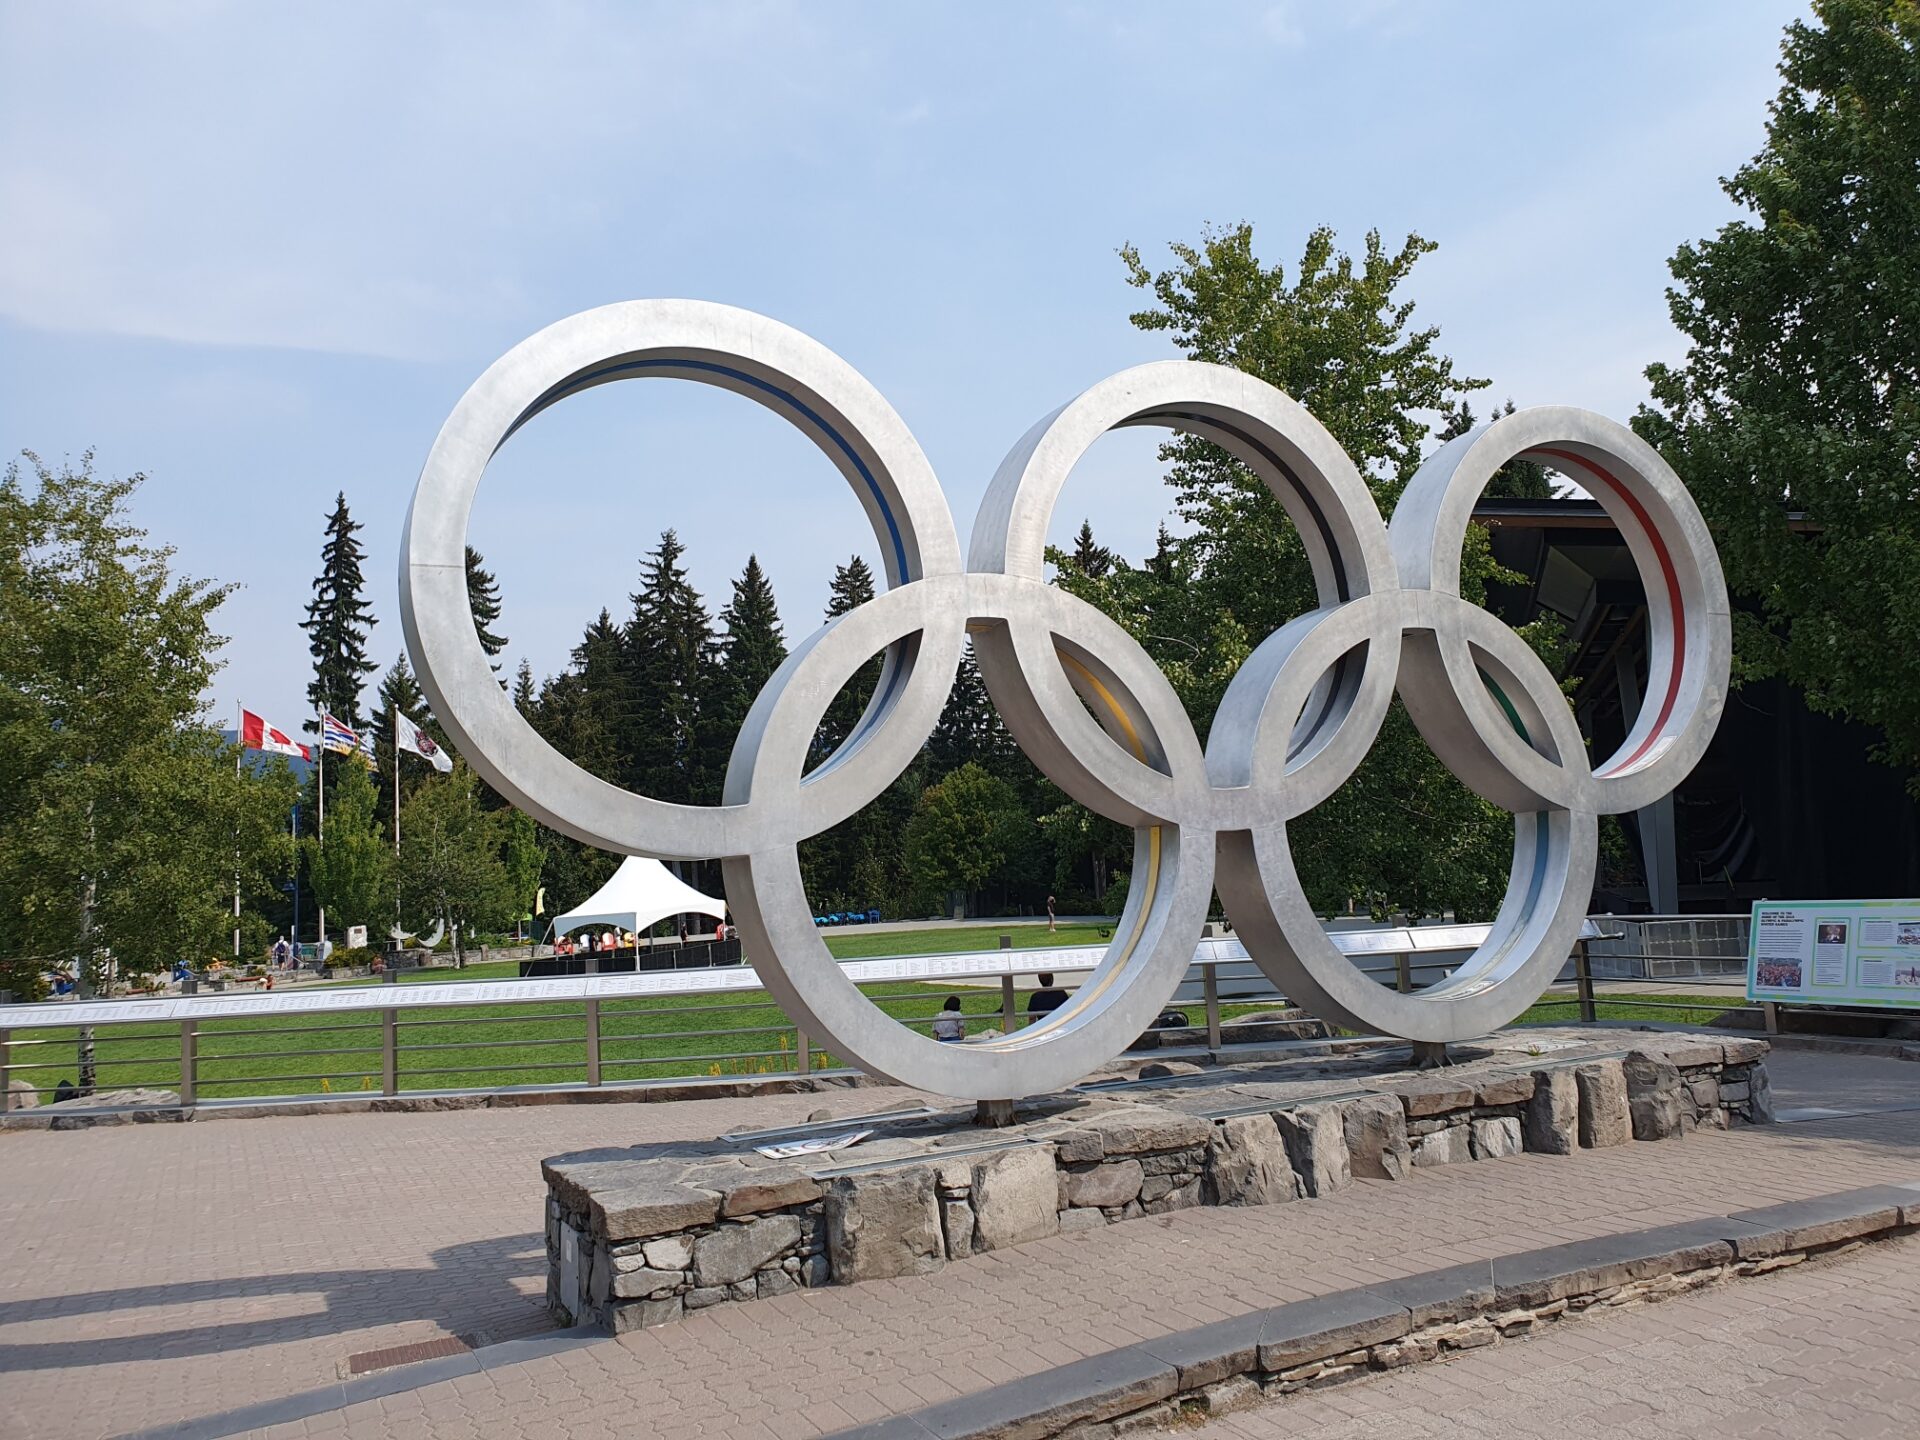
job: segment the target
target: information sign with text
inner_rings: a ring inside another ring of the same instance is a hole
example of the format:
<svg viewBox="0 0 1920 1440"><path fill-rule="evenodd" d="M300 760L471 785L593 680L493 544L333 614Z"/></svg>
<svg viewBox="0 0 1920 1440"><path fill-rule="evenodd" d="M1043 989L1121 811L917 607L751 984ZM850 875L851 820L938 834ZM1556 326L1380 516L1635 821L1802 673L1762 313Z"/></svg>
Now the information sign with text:
<svg viewBox="0 0 1920 1440"><path fill-rule="evenodd" d="M1748 998L1764 1002L1920 1008L1920 899L1757 903L1753 906L1749 952Z"/></svg>

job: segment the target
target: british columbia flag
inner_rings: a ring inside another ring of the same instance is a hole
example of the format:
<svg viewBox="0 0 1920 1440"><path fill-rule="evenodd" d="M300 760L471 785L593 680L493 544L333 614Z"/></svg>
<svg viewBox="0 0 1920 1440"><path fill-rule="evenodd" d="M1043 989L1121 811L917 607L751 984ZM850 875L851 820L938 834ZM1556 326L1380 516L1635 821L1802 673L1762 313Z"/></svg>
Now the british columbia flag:
<svg viewBox="0 0 1920 1440"><path fill-rule="evenodd" d="M371 754L370 740L363 740L359 733L345 725L330 714L323 712L322 723L321 745L324 750L337 753L358 754L365 758Z"/></svg>

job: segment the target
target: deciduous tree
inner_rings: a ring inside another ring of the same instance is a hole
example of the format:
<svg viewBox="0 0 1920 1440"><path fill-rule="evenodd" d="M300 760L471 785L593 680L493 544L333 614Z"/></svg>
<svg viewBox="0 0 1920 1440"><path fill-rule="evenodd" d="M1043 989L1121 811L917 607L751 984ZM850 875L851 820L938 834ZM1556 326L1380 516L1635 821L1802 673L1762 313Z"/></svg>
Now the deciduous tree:
<svg viewBox="0 0 1920 1440"><path fill-rule="evenodd" d="M457 966L464 967L466 945L475 931L504 927L515 914L510 873L502 859L501 812L490 812L481 805L475 774L459 760L452 773L420 787L403 807L401 819L400 896L406 915L441 920L452 934Z"/></svg>
<svg viewBox="0 0 1920 1440"><path fill-rule="evenodd" d="M1882 730L1882 758L1903 768L1920 764L1920 329L1915 240L1920 232L1920 9L1911 0L1815 0L1813 18L1789 24L1764 148L1721 186L1746 213L1708 239L1681 247L1671 260L1670 316L1690 342L1684 362L1649 367L1654 399L1635 424L1676 466L1710 523L1730 587L1752 607L1735 615L1736 677L1784 677L1819 711L1846 715ZM1801 511L1814 529L1802 534L1788 520Z"/></svg>
<svg viewBox="0 0 1920 1440"><path fill-rule="evenodd" d="M1010 863L1032 851L1035 833L1032 818L1013 786L971 761L925 791L905 831L904 857L907 873L918 894L931 901L941 900L949 891L965 891L970 912L981 889L1000 878Z"/></svg>
<svg viewBox="0 0 1920 1440"><path fill-rule="evenodd" d="M1431 243L1414 234L1392 250L1372 231L1359 258L1340 253L1330 229L1311 232L1293 278L1257 259L1250 226L1206 232L1199 246L1173 244L1174 265L1155 274L1131 246L1121 252L1130 282L1154 301L1131 318L1140 329L1165 333L1191 358L1241 368L1290 394L1324 424L1365 475L1385 515L1430 448L1426 415L1460 413L1467 395L1488 382L1460 374L1438 347L1438 327L1417 328L1400 288ZM1203 736L1230 680L1255 645L1283 623L1319 604L1301 537L1263 483L1223 449L1183 435L1162 446L1178 513L1194 528L1177 539L1162 529L1155 557L1091 580L1064 554L1056 553L1057 583L1099 605L1134 634L1163 667ZM1505 884L1513 833L1511 818L1472 795L1430 754L1397 701L1372 752L1353 778L1325 804L1295 823L1295 846L1307 892L1318 907L1488 915ZM1463 592L1478 603L1487 580L1505 576L1491 563L1483 531L1471 526L1463 559Z"/></svg>
<svg viewBox="0 0 1920 1440"><path fill-rule="evenodd" d="M340 757L338 777L330 783L324 834L303 840L309 885L336 933L351 924L365 924L377 935L394 919L393 856L391 831L381 823L383 807L368 767L349 757Z"/></svg>
<svg viewBox="0 0 1920 1440"><path fill-rule="evenodd" d="M127 517L128 502L144 477L109 479L94 474L90 457L54 469L30 454L0 475L0 896L0 986L26 998L40 994L46 967L76 968L83 994L104 984L110 972L139 976L231 953L236 878L246 901L243 942L249 951L266 939L256 906L276 901L289 856L285 822L294 789L284 762L248 767L208 724L201 698L220 666L214 614L232 588L175 574L171 550L151 545Z"/></svg>

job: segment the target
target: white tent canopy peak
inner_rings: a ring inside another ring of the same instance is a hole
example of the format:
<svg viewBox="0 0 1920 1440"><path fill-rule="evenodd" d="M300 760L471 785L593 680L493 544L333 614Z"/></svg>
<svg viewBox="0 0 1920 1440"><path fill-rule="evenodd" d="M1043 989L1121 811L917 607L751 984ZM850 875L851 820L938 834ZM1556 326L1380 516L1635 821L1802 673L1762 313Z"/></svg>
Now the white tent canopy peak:
<svg viewBox="0 0 1920 1440"><path fill-rule="evenodd" d="M724 919L728 911L724 901L702 894L675 876L657 859L629 855L600 889L575 909L553 918L550 928L561 935L592 926L615 926L638 933L669 916L691 912Z"/></svg>

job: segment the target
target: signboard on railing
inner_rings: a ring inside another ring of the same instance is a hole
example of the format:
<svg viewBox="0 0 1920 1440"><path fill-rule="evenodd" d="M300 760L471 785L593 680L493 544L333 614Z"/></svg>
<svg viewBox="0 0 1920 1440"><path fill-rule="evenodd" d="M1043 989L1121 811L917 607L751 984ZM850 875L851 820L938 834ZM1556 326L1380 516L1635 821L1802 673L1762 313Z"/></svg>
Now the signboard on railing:
<svg viewBox="0 0 1920 1440"><path fill-rule="evenodd" d="M1748 998L1760 1002L1920 1008L1920 899L1829 901L1765 901L1753 905L1748 961Z"/></svg>

